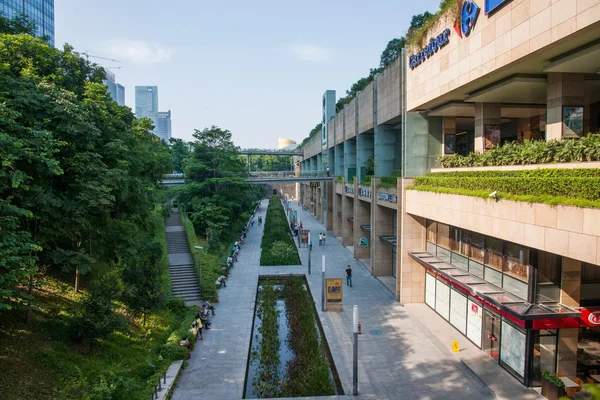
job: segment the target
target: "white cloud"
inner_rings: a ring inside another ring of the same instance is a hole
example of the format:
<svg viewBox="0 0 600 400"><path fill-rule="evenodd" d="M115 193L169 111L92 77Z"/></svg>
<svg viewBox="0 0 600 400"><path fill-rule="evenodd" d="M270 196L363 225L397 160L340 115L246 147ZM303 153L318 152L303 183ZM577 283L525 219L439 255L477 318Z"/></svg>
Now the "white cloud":
<svg viewBox="0 0 600 400"><path fill-rule="evenodd" d="M317 45L301 44L295 45L289 45L289 50L300 60L318 63L328 61L331 56L331 52L327 49L323 47Z"/></svg>
<svg viewBox="0 0 600 400"><path fill-rule="evenodd" d="M127 61L138 64L151 64L169 61L174 51L161 47L156 44L143 41L128 40L122 39L115 39L101 44L101 48L111 57L113 57L122 61Z"/></svg>

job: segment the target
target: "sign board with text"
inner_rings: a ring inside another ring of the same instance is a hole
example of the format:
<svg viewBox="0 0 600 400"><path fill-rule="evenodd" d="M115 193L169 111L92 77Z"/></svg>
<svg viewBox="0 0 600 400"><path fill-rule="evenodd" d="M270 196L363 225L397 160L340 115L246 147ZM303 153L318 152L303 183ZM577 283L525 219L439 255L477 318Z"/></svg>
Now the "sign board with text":
<svg viewBox="0 0 600 400"><path fill-rule="evenodd" d="M327 302L342 302L342 279L338 278L326 278L326 294Z"/></svg>

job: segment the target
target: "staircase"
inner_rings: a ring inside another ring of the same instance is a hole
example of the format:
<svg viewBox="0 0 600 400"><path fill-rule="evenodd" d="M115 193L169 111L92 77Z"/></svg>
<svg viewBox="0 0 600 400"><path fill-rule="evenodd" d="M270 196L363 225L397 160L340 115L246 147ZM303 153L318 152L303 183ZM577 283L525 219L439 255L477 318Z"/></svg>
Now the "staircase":
<svg viewBox="0 0 600 400"><path fill-rule="evenodd" d="M201 299L199 281L195 269L193 259L191 255L186 234L182 225L179 210L174 208L171 215L165 221L165 227L171 284L172 295L185 298L186 305L197 305L201 304Z"/></svg>

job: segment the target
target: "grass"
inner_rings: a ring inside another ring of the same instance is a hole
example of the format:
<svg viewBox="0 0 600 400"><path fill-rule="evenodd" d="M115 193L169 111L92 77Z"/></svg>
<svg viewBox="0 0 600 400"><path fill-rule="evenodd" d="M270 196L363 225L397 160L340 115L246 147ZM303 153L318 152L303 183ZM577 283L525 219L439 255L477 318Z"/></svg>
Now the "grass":
<svg viewBox="0 0 600 400"><path fill-rule="evenodd" d="M517 195L505 193L498 193L498 199L510 200L531 203L539 203L551 205L557 205L572 206L584 208L600 208L600 201L595 201L562 197L546 195L535 196L531 195ZM428 192L452 194L490 199L488 190L472 190L426 186L411 186L406 188L408 190L414 190Z"/></svg>
<svg viewBox="0 0 600 400"><path fill-rule="evenodd" d="M21 314L4 315L0 323L0 353L2 397L8 399L122 399L133 400L150 398L154 383L172 361L184 358L186 350L178 345L179 340L186 337L188 327L196 310L178 305L150 315L144 327L139 319L133 318L124 312L122 307L117 310L120 328L98 343L89 352L68 340L69 324L75 313L78 303L86 293L74 294L71 286L49 276L42 287L35 291L37 306L28 325L20 321Z"/></svg>

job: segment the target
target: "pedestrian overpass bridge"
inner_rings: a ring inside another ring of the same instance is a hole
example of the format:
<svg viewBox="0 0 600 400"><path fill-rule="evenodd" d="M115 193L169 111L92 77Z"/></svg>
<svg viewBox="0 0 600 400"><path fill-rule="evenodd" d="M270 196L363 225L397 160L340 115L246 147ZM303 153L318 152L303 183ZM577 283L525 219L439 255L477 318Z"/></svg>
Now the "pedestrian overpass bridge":
<svg viewBox="0 0 600 400"><path fill-rule="evenodd" d="M332 176L327 176L327 172L323 171L318 171L302 172L297 174L293 171L256 171L250 173L251 177L244 178L246 182L252 184L269 184L284 183L333 181L334 177ZM162 182L165 187L185 186L185 178L184 174L166 174L163 179Z"/></svg>

